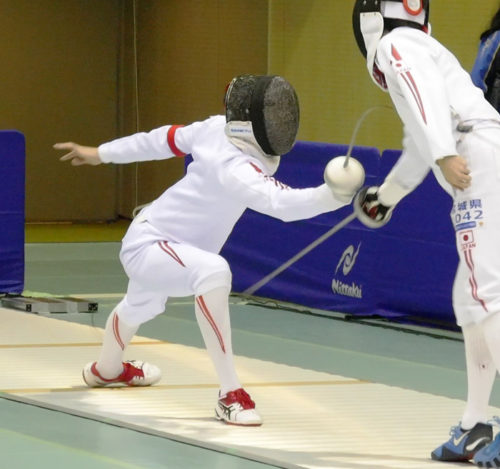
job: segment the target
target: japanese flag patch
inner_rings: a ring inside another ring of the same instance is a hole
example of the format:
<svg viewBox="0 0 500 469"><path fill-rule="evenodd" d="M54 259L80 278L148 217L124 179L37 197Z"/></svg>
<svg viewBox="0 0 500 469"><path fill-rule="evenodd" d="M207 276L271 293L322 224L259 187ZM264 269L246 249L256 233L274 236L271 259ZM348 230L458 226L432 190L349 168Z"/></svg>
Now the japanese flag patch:
<svg viewBox="0 0 500 469"><path fill-rule="evenodd" d="M475 247L474 234L472 230L467 230L465 231L459 232L458 234L460 245L462 251L474 248Z"/></svg>

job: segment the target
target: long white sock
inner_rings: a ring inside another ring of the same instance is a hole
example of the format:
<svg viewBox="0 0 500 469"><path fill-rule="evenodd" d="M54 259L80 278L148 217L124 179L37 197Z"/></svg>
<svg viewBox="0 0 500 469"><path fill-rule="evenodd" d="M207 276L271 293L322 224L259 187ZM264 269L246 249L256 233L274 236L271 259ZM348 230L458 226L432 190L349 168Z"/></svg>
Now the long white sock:
<svg viewBox="0 0 500 469"><path fill-rule="evenodd" d="M206 347L214 365L219 378L221 395L225 394L229 391L242 387L236 373L234 363L231 338L231 330L228 297L229 299L229 290L223 287L219 287L195 298L195 313Z"/></svg>
<svg viewBox="0 0 500 469"><path fill-rule="evenodd" d="M111 379L116 377L122 373L123 369L123 355L125 349L137 331L139 326L130 326L121 319L118 316L119 304L108 317L105 328L103 342L99 358L96 365L99 374L104 378Z"/></svg>
<svg viewBox="0 0 500 469"><path fill-rule="evenodd" d="M500 372L500 311L491 315L481 323L481 328L482 326L484 336L489 348L490 354L495 365L497 372Z"/></svg>
<svg viewBox="0 0 500 469"><path fill-rule="evenodd" d="M468 392L466 407L462 418L461 425L463 429L469 429L479 422L486 422L488 418L488 408L490 396L496 373L496 368L484 332L484 323L464 326L463 329L467 370Z"/></svg>

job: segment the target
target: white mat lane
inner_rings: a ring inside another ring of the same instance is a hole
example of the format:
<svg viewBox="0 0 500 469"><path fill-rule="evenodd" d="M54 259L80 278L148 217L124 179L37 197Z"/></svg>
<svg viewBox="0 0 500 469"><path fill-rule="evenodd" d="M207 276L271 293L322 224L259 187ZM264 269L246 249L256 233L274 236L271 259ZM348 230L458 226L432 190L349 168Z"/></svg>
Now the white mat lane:
<svg viewBox="0 0 500 469"><path fill-rule="evenodd" d="M243 428L225 425L213 419L213 408L218 393L215 374L205 351L192 347L161 342L143 337L135 338L126 356L150 361L161 367L164 376L158 385L150 388L91 389L84 387L80 373L83 365L97 357L102 335L101 329L0 308L3 327L0 332L1 363L0 390L18 399L80 415L86 416L167 437L285 467L352 469L394 469L438 467L464 467L460 465L437 463L429 459L430 451L447 436L449 425L454 423L463 410L464 402L433 395L245 357L236 357L237 368L242 381L256 403L265 421L262 427ZM498 414L500 409L492 409L491 414Z"/></svg>

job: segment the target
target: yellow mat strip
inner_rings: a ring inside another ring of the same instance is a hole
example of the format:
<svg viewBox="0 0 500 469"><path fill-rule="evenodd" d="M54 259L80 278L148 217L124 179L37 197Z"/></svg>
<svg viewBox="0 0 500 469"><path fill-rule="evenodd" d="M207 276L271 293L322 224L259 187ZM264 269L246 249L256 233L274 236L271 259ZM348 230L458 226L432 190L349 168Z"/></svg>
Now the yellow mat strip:
<svg viewBox="0 0 500 469"><path fill-rule="evenodd" d="M370 384L370 381L362 380L326 380L324 381L306 381L278 382L267 382L245 383L245 387L286 387L309 386L330 386L347 385ZM122 392L124 391L137 389L137 387L129 386L121 386L102 388L90 388L86 386L77 386L79 387L57 388L43 388L9 389L0 391L9 394L26 394L56 392L69 392L92 391L102 391L103 389ZM157 385L145 388L149 391L188 389L216 389L220 386L217 384L208 383L206 384L183 384Z"/></svg>
<svg viewBox="0 0 500 469"><path fill-rule="evenodd" d="M88 347L101 346L103 342L91 342L87 343L78 343L40 344L0 344L0 349L8 349L31 348L49 348L72 347ZM150 341L132 341L129 345L169 345L169 342L152 340Z"/></svg>

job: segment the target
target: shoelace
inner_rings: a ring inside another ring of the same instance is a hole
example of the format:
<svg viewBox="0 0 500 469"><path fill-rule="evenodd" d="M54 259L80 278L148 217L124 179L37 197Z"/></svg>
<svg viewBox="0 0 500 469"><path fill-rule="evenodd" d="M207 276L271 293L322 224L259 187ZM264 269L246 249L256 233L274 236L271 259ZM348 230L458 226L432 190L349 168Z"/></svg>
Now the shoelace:
<svg viewBox="0 0 500 469"><path fill-rule="evenodd" d="M136 366L135 367L134 361L129 361L131 362L124 362L124 371L121 376L127 382L129 382L136 377L142 379L144 379L144 371L140 368Z"/></svg>
<svg viewBox="0 0 500 469"><path fill-rule="evenodd" d="M255 403L252 400L249 395L244 389L241 388L236 390L233 393L237 401L241 404L244 409L253 408L255 407Z"/></svg>

